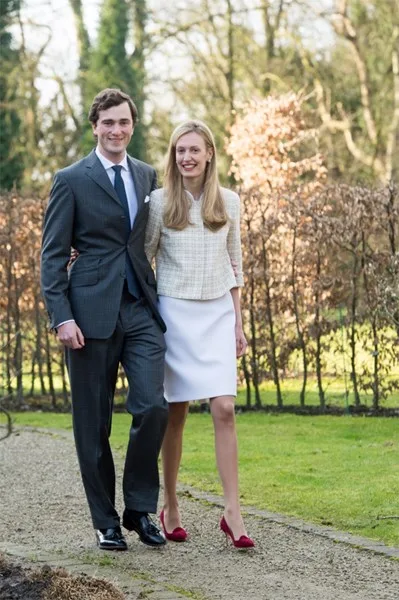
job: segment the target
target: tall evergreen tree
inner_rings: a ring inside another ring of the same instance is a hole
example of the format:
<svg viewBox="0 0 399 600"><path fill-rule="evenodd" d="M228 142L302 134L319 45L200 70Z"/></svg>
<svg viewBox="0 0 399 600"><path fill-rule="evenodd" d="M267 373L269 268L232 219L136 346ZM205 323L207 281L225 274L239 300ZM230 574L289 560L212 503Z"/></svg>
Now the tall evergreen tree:
<svg viewBox="0 0 399 600"><path fill-rule="evenodd" d="M147 156L147 138L148 130L142 120L144 116L144 107L146 96L146 92L145 88L147 81L145 59L145 50L148 46L149 41L146 32L147 14L146 0L128 0L131 6L133 37L134 35L134 51L130 58L133 74L134 88L132 92L141 120L135 132L135 147L138 157L145 160Z"/></svg>
<svg viewBox="0 0 399 600"><path fill-rule="evenodd" d="M130 2L126 0L104 0L102 6L98 36L97 40L90 57L90 67L85 88L84 107L86 115L94 95L102 89L108 87L119 88L128 93L137 103L140 117L142 117L142 108L144 103L143 88L143 78L142 74L137 75L135 71L135 64L132 57L128 55L126 47L129 39L130 25ZM145 158L145 143L142 125L139 124L129 146L128 151L138 158ZM92 133L87 126L83 139L83 147L86 151L93 146ZM133 15L137 22L142 13ZM144 0L140 1L140 8L143 9ZM138 40L138 46L142 40Z"/></svg>
<svg viewBox="0 0 399 600"><path fill-rule="evenodd" d="M69 0L70 5L74 15L76 29L79 58L78 79L78 83L80 88L82 99L86 100L87 94L86 89L87 73L90 66L90 58L91 44L87 28L84 21L82 0Z"/></svg>
<svg viewBox="0 0 399 600"><path fill-rule="evenodd" d="M23 173L23 161L22 154L18 149L17 139L18 140L21 122L13 105L16 96L17 80L15 73L19 60L19 52L12 47L12 36L9 31L9 27L20 8L21 0L0 0L0 41L2 64L0 75L0 128L1 132L0 141L0 188L10 190L14 185L19 186Z"/></svg>

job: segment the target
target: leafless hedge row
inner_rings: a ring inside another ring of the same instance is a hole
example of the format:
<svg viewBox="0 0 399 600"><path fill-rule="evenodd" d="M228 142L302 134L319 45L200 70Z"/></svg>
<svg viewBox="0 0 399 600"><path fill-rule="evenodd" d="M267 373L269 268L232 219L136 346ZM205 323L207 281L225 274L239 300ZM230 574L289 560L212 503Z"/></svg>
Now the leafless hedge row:
<svg viewBox="0 0 399 600"><path fill-rule="evenodd" d="M320 408L324 408L328 402L327 389L332 375L344 383L346 391L358 406L363 402L364 394L368 394L375 409L398 387L399 279L398 229L398 197L394 186L376 190L357 187L324 187L305 203L294 194L274 211L265 210L259 193L242 192L242 239L246 285L243 291L244 320L250 349L240 364L240 378L247 391L247 405L261 407L261 382L273 380L278 407L284 406L284 384L288 378L300 378L298 402L305 407L310 376L316 378ZM68 387L63 352L49 328L39 288L39 258L42 220L45 203L41 198L9 193L0 197L0 270L1 348L0 397L8 397L8 404L17 408L36 401L38 396L49 398L53 407L69 406ZM125 383L121 377L118 386L123 389Z"/></svg>

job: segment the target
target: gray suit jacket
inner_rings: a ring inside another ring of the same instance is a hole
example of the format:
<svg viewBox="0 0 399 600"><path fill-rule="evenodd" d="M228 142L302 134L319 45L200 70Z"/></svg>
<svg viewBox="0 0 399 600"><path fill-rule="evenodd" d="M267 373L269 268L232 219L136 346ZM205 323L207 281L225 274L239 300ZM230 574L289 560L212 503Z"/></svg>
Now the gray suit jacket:
<svg viewBox="0 0 399 600"><path fill-rule="evenodd" d="M125 276L126 252L128 252L145 297L154 316L164 332L166 327L157 309L157 298L155 277L144 251L145 233L149 210L149 203L143 201L157 187L155 170L150 166L128 156L128 162L133 175L138 205L138 210L132 230L127 242L124 210L104 168L94 151L82 160L58 172L55 176L44 221L41 268L42 291L52 327L73 318L87 338L105 339L111 336L116 326ZM67 268L71 246L79 250L79 256L68 273Z"/></svg>

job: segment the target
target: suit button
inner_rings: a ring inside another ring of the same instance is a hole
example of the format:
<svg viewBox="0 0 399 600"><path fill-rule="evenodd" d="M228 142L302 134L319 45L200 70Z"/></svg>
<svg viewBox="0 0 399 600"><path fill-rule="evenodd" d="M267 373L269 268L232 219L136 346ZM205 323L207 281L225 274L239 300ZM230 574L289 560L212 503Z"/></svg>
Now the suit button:
<svg viewBox="0 0 399 600"><path fill-rule="evenodd" d="M120 272L120 276L123 278L125 278L125 272Z"/></svg>

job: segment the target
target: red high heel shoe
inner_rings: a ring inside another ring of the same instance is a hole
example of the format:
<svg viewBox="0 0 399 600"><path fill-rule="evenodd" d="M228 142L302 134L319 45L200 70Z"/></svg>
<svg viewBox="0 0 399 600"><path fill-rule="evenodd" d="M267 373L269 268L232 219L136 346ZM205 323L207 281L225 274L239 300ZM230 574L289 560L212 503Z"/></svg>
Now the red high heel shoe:
<svg viewBox="0 0 399 600"><path fill-rule="evenodd" d="M164 510L162 510L160 514L160 519L162 526L166 539L171 541L178 542L185 542L188 536L187 532L184 528L180 527L175 528L171 533L166 530L164 519Z"/></svg>
<svg viewBox="0 0 399 600"><path fill-rule="evenodd" d="M235 539L232 531L228 525L226 521L224 515L220 522L220 529L226 534L226 540L228 535L231 539L234 547L243 549L244 548L253 548L255 545L252 539L245 535L242 535L239 539Z"/></svg>

